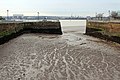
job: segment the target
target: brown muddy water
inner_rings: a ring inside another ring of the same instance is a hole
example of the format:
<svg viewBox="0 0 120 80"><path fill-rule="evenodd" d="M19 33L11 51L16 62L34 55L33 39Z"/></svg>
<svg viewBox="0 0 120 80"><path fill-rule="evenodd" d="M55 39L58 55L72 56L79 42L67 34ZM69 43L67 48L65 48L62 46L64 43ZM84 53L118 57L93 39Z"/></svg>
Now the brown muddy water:
<svg viewBox="0 0 120 80"><path fill-rule="evenodd" d="M63 35L59 35L39 34L25 34L18 37L14 39L9 41L9 42L2 45L0 45L0 80L120 80L120 45L115 43L108 42L99 39L84 35L78 31L65 31Z"/></svg>

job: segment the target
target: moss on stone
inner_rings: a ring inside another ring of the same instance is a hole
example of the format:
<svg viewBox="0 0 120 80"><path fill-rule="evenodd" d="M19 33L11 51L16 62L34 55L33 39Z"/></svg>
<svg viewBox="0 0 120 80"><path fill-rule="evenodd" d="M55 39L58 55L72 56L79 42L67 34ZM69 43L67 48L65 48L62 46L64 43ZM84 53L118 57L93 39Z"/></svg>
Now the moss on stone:
<svg viewBox="0 0 120 80"><path fill-rule="evenodd" d="M11 34L11 32L5 31L1 32L0 33L0 37L6 36Z"/></svg>

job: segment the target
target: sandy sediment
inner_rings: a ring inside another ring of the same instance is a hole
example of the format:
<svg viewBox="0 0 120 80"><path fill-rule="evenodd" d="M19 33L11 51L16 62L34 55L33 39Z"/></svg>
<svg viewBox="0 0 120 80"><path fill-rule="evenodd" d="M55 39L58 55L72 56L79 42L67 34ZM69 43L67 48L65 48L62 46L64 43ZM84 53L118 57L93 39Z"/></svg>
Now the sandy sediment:
<svg viewBox="0 0 120 80"><path fill-rule="evenodd" d="M106 41L91 37L81 34L73 32L69 33L69 32L62 35L58 35L38 34L25 34L18 37L14 39L9 41L9 42L2 45L0 45L0 80L120 80L120 49L119 51L120 45L118 44L112 43L106 42Z"/></svg>

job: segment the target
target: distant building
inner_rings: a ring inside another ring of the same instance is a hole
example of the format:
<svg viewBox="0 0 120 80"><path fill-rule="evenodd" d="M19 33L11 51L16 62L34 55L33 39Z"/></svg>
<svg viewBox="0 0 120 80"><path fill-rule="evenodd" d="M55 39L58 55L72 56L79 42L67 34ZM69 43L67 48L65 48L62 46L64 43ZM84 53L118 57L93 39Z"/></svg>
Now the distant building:
<svg viewBox="0 0 120 80"><path fill-rule="evenodd" d="M120 11L112 11L111 14L111 16L110 16L112 20L120 20Z"/></svg>
<svg viewBox="0 0 120 80"><path fill-rule="evenodd" d="M118 11L117 14L117 19L120 19L120 11Z"/></svg>
<svg viewBox="0 0 120 80"><path fill-rule="evenodd" d="M24 15L22 14L13 14L13 19L16 21L20 21L24 19Z"/></svg>
<svg viewBox="0 0 120 80"><path fill-rule="evenodd" d="M88 21L89 20L92 18L89 16L86 17Z"/></svg>
<svg viewBox="0 0 120 80"><path fill-rule="evenodd" d="M119 17L120 17L120 11L117 12Z"/></svg>
<svg viewBox="0 0 120 80"><path fill-rule="evenodd" d="M4 18L1 16L0 15L0 20L5 20L5 18Z"/></svg>
<svg viewBox="0 0 120 80"><path fill-rule="evenodd" d="M47 21L47 17L44 17L43 21Z"/></svg>

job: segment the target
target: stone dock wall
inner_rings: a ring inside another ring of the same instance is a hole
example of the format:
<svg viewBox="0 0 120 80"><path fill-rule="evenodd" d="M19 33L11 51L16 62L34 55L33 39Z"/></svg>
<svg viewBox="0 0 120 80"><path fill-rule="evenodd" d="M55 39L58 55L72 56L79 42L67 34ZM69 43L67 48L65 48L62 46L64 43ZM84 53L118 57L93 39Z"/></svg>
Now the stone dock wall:
<svg viewBox="0 0 120 80"><path fill-rule="evenodd" d="M120 22L112 22L108 21L110 22L106 21L105 22L101 21L87 21L86 28L86 34L92 36L103 39L110 41L114 41L115 42L120 43Z"/></svg>
<svg viewBox="0 0 120 80"><path fill-rule="evenodd" d="M2 44L10 40L11 39L12 39L24 33L29 33L27 32L32 33L41 33L56 34L62 34L62 32L60 22L54 22L48 21L44 22L42 21L40 22L23 22L17 23L19 22L15 23L0 23L0 44Z"/></svg>

